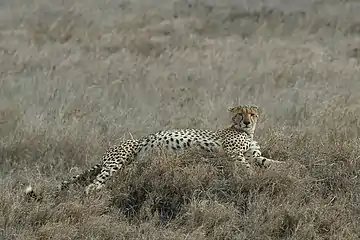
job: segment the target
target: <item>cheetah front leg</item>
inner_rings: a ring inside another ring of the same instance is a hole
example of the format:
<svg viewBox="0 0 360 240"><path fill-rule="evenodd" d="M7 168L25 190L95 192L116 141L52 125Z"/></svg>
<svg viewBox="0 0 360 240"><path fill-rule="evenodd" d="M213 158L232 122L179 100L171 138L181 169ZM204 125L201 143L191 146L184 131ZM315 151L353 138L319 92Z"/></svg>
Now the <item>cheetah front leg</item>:
<svg viewBox="0 0 360 240"><path fill-rule="evenodd" d="M246 170L251 174L255 173L251 165L247 160L242 152L227 151L227 156L231 159L235 161L235 163L238 162L245 167Z"/></svg>
<svg viewBox="0 0 360 240"><path fill-rule="evenodd" d="M244 154L245 150L250 146L250 142L247 147L242 143L239 144L239 142L235 141L232 139L227 139L223 142L222 146L224 151L229 158L237 162L238 162L244 166L248 172L252 175L254 172L252 167L245 157Z"/></svg>
<svg viewBox="0 0 360 240"><path fill-rule="evenodd" d="M262 156L262 153L261 153L259 144L255 141L253 141L250 147L245 153L244 155L247 162L253 162L258 165L262 167L268 168L271 164L276 163L281 163L281 161L279 161L267 158Z"/></svg>

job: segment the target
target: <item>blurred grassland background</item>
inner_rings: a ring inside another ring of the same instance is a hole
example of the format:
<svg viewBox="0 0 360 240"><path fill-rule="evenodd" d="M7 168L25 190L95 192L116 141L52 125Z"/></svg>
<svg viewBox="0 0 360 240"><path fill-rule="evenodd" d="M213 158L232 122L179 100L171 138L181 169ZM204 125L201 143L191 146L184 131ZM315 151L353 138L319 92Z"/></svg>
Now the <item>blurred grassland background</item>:
<svg viewBox="0 0 360 240"><path fill-rule="evenodd" d="M360 239L360 164L359 160L360 68L360 1L234 0L107 0L103 1L87 0L2 0L0 7L0 239L300 239ZM227 159L194 152L179 155L161 154L129 166L118 174L104 190L92 196L85 196L81 187L75 187L54 200L49 194L60 182L98 163L106 149L124 139L143 136L162 129L181 128L197 128L214 129L226 127L229 123L227 108L237 104L258 104L262 111L256 134L266 156L283 161L283 165L250 176L240 167L235 167ZM45 197L42 203L25 201L23 191L29 183Z"/></svg>

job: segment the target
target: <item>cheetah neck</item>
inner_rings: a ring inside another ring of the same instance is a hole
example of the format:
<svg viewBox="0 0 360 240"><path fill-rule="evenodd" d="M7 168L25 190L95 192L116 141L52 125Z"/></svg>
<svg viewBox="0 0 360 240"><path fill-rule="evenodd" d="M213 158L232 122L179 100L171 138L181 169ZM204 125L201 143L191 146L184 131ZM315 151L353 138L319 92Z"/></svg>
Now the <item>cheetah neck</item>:
<svg viewBox="0 0 360 240"><path fill-rule="evenodd" d="M235 125L230 126L233 128L241 132L245 132L246 133L250 136L253 137L254 133L254 128L247 130L246 130L242 128L237 125L233 124Z"/></svg>
<svg viewBox="0 0 360 240"><path fill-rule="evenodd" d="M240 133L246 133L252 140L254 135L254 131L252 128L249 132L249 130L242 129L244 128L239 128L238 125L232 124L234 125L229 126L229 127L224 129L224 131L228 130L233 131Z"/></svg>

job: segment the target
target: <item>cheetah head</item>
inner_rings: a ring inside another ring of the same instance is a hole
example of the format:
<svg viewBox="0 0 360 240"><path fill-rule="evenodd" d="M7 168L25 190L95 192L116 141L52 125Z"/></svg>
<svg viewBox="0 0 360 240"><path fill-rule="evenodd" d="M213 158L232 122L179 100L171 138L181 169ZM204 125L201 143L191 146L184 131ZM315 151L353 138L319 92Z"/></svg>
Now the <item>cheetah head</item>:
<svg viewBox="0 0 360 240"><path fill-rule="evenodd" d="M255 130L257 121L259 117L259 109L257 106L251 105L241 105L235 107L229 108L229 112L230 112L233 125L235 127L240 130L242 130L248 132L249 134L253 134Z"/></svg>

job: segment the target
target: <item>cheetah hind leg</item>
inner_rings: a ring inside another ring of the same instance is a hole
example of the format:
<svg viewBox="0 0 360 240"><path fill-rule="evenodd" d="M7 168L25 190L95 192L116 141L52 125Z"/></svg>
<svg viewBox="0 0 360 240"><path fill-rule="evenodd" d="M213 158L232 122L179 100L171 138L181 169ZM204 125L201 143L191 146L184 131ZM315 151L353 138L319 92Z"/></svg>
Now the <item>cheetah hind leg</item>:
<svg viewBox="0 0 360 240"><path fill-rule="evenodd" d="M107 181L120 169L121 169L126 161L119 161L119 163L104 163L104 165L100 172L93 181L93 182L86 187L85 192L88 195L96 190L96 191L99 190L104 187Z"/></svg>
<svg viewBox="0 0 360 240"><path fill-rule="evenodd" d="M91 184L86 187L85 192L87 195L96 190L100 190L110 178L124 166L132 162L137 154L139 150L139 144L138 140L128 140L123 142L119 145L111 148L104 154L103 159L103 163L101 171L95 178Z"/></svg>
<svg viewBox="0 0 360 240"><path fill-rule="evenodd" d="M61 191L68 188L71 184L74 184L82 182L90 181L94 179L100 172L103 166L101 163L99 164L97 164L91 168L87 170L82 173L72 177L70 180L66 180L61 183L59 187L60 192Z"/></svg>
<svg viewBox="0 0 360 240"><path fill-rule="evenodd" d="M95 191L95 190L99 190L104 187L106 182L122 167L122 164L117 164L111 163L113 164L105 164L105 165L101 170L100 174L98 174L93 182L86 187L85 192L87 195Z"/></svg>

